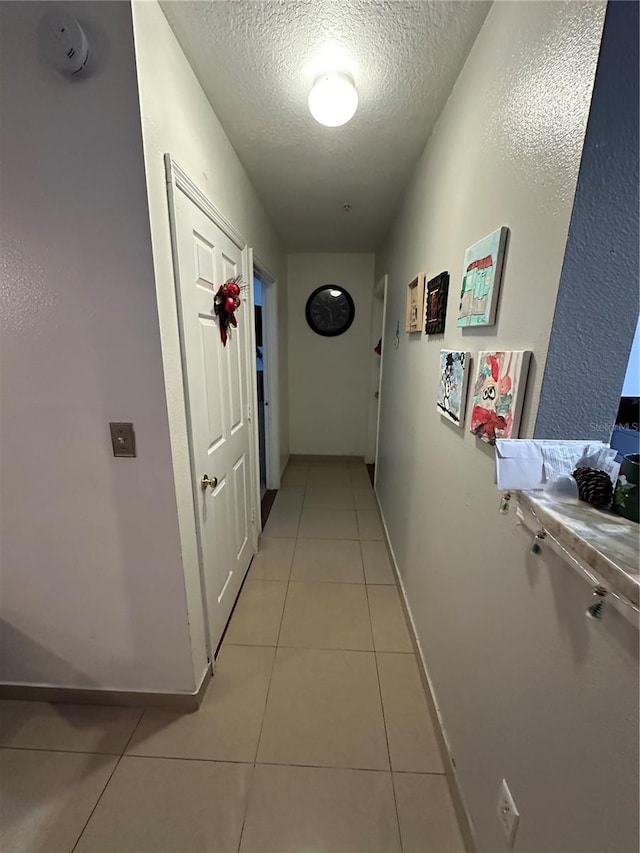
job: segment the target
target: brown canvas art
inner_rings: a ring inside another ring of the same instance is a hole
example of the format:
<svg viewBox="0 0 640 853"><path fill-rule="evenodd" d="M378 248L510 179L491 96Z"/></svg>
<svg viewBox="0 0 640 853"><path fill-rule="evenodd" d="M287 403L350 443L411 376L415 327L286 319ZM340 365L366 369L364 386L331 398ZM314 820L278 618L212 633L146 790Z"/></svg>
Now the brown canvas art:
<svg viewBox="0 0 640 853"><path fill-rule="evenodd" d="M421 325L424 308L424 289L425 277L424 273L420 273L409 284L407 288L405 330L410 333L421 331Z"/></svg>
<svg viewBox="0 0 640 853"><path fill-rule="evenodd" d="M446 319L446 312L449 284L449 273L445 271L429 281L426 288L427 292L425 302L425 334L438 334L444 332Z"/></svg>

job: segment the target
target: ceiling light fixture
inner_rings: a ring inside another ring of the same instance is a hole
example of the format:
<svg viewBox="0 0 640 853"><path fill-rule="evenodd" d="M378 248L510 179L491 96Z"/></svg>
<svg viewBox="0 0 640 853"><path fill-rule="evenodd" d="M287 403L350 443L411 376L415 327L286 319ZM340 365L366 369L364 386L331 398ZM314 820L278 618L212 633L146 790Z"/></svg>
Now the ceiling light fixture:
<svg viewBox="0 0 640 853"><path fill-rule="evenodd" d="M309 95L308 105L312 116L321 124L331 127L337 127L345 124L354 116L358 105L358 97L353 78L345 71L328 71L317 76Z"/></svg>

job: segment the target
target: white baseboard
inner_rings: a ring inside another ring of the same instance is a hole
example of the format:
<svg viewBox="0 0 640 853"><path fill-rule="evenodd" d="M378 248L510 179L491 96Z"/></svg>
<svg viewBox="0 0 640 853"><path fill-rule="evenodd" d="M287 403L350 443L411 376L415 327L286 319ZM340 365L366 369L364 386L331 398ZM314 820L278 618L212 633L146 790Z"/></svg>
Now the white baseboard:
<svg viewBox="0 0 640 853"><path fill-rule="evenodd" d="M212 668L209 663L196 691L192 694L164 692L128 691L94 688L63 687L39 684L28 684L6 683L0 684L0 700L37 701L51 703L118 706L131 707L156 707L185 712L196 711L202 702L212 676Z"/></svg>
<svg viewBox="0 0 640 853"><path fill-rule="evenodd" d="M291 462L314 463L314 462L331 463L364 464L364 460L363 456L353 455L317 454L294 454L292 453L289 458Z"/></svg>
<svg viewBox="0 0 640 853"><path fill-rule="evenodd" d="M284 463L281 467L280 476L280 481L281 481L291 457L292 456L289 452L286 456Z"/></svg>
<svg viewBox="0 0 640 853"><path fill-rule="evenodd" d="M401 597L404 611L410 626L411 637L420 665L420 671L430 707L436 719L434 720L438 742L453 803L460 826L467 853L476 853L477 847L475 841L472 824L460 789L450 745L425 658L403 581L401 576L377 490L373 488L384 532L385 542Z"/></svg>

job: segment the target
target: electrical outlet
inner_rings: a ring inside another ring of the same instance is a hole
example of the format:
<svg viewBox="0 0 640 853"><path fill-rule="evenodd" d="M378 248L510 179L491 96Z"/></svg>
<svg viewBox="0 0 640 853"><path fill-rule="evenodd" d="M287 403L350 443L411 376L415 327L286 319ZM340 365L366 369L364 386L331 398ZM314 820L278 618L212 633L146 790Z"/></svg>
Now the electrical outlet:
<svg viewBox="0 0 640 853"><path fill-rule="evenodd" d="M500 789L497 813L509 846L512 846L516 835L520 815L507 784L506 780L503 778Z"/></svg>

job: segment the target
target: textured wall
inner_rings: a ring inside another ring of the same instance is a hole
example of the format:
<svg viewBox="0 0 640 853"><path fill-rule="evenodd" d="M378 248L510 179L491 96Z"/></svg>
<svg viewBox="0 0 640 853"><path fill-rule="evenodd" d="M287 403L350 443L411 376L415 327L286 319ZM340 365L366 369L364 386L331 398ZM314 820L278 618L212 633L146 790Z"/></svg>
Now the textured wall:
<svg viewBox="0 0 640 853"><path fill-rule="evenodd" d="M241 160L278 227L287 249L293 252L371 252L386 233L404 187L491 5L479 0L390 2L314 0L288 0L284 2L162 0L161 5ZM338 129L321 126L310 115L306 101L316 74L336 65L352 73L359 92L359 108L353 120ZM348 218L341 213L344 201L354 205Z"/></svg>
<svg viewBox="0 0 640 853"><path fill-rule="evenodd" d="M296 254L288 256L290 399L290 441L292 454L365 455L369 384L371 309L374 263L374 254L325 254ZM320 336L312 331L305 319L306 300L316 287L332 283L343 286L350 292L355 304L355 319L350 329L342 335L333 338Z"/></svg>
<svg viewBox="0 0 640 853"><path fill-rule="evenodd" d="M191 628L194 639L194 666L199 674L206 664L203 617L186 419L163 155L168 152L253 247L256 255L278 280L280 353L280 393L281 461L284 466L288 455L287 311L285 262L278 239L247 176L159 7L156 2L134 2L132 6L150 220L165 377L182 548Z"/></svg>
<svg viewBox="0 0 640 853"><path fill-rule="evenodd" d="M505 776L522 815L514 850L518 853L628 853L637 849L638 747L638 631L611 611L601 623L589 622L583 614L592 597L589 585L568 565L545 552L537 558L530 553L531 539L510 516L499 516L492 449L439 417L435 405L440 347L463 347L474 353L494 345L534 350L522 435L532 434L578 172L604 14L601 3L494 3L418 166L385 249L377 258L376 279L389 272L378 490L391 541L481 852L496 853L508 850L496 813L498 787ZM502 224L512 229L496 326L463 331L454 326L464 251L473 242ZM402 334L398 351L391 345L396 324L404 315L405 285L418 270L433 275L445 268L452 274L445 335L430 339Z"/></svg>
<svg viewBox="0 0 640 853"><path fill-rule="evenodd" d="M541 394L535 433L539 438L591 438L608 440L614 425L638 315L639 299L639 137L639 3L615 0L608 5L605 28L565 256Z"/></svg>
<svg viewBox="0 0 640 853"><path fill-rule="evenodd" d="M127 3L74 2L73 10L88 33L92 54L87 73L77 80L61 78L41 60L35 36L37 24L48 3L1 3L1 66L2 268L1 353L2 623L0 680L11 682L135 690L193 691L194 685L176 509L151 250L130 8ZM138 451L137 459L113 459L108 421L134 421Z"/></svg>

